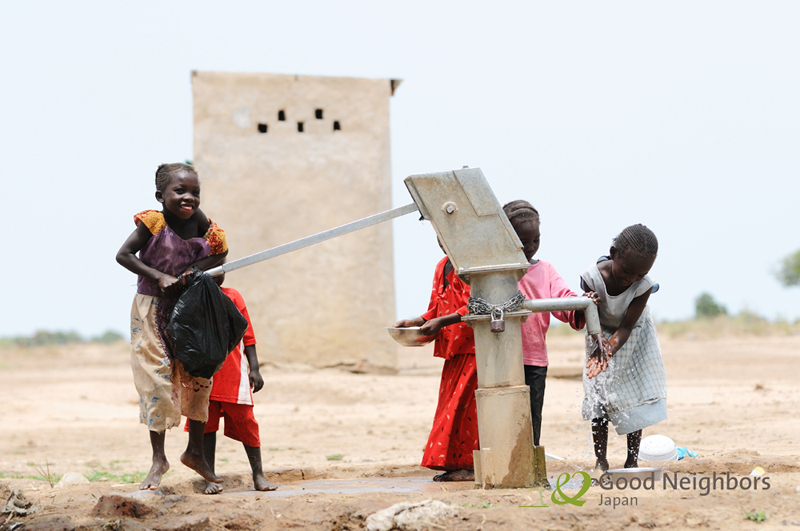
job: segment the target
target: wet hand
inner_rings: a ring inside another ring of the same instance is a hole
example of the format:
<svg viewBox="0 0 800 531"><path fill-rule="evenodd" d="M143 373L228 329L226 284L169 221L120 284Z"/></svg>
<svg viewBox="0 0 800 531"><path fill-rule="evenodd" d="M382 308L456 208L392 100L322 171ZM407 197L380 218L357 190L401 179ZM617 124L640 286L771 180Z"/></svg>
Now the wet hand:
<svg viewBox="0 0 800 531"><path fill-rule="evenodd" d="M259 391L263 388L264 384L263 378L260 374L259 369L251 369L249 373L249 379L250 385L254 393Z"/></svg>
<svg viewBox="0 0 800 531"><path fill-rule="evenodd" d="M610 356L619 349L619 338L618 333L614 333L611 337L606 343L608 348L608 355Z"/></svg>
<svg viewBox="0 0 800 531"><path fill-rule="evenodd" d="M590 357L586 365L586 373L588 378L590 379L595 377L606 370L608 365L608 358L600 353L600 349L596 349Z"/></svg>
<svg viewBox="0 0 800 531"><path fill-rule="evenodd" d="M609 359L613 354L613 347L617 337L613 335L611 339L607 339L601 334L599 333L598 346Z"/></svg>
<svg viewBox="0 0 800 531"><path fill-rule="evenodd" d="M596 306L600 306L600 302L599 297L597 293L593 291L591 291L583 294L583 296L589 298L594 302Z"/></svg>
<svg viewBox="0 0 800 531"><path fill-rule="evenodd" d="M609 362L609 358L613 355L611 345L602 334L592 334L591 337L594 348L587 361L586 367L587 371L586 373L588 378L591 379L607 369Z"/></svg>

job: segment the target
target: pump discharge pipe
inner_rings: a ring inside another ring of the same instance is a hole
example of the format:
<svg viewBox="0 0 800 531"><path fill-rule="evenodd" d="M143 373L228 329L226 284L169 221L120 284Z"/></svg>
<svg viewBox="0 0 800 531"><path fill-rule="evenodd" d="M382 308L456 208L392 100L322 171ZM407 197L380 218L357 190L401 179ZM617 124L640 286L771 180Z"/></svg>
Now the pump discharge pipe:
<svg viewBox="0 0 800 531"><path fill-rule="evenodd" d="M527 299L520 305L523 309L533 312L546 312L572 310L582 310L585 316L588 335L600 334L602 333L597 306L591 298L583 297L550 298L542 299ZM545 464L546 454L544 447L534 447L534 486L538 487L551 488L547 479L546 462Z"/></svg>
<svg viewBox="0 0 800 531"><path fill-rule="evenodd" d="M564 298L538 299L525 300L521 306L525 309L534 312L546 312L570 310L580 310L585 312L587 331L589 335L598 334L602 332L597 308L594 302L587 297L568 297Z"/></svg>

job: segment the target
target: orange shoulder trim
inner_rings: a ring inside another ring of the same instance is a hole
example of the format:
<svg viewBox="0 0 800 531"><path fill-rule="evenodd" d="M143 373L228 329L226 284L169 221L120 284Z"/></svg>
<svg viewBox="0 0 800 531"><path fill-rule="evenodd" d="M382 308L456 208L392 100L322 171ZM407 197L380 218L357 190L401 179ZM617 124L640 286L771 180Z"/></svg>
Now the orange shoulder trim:
<svg viewBox="0 0 800 531"><path fill-rule="evenodd" d="M225 231L220 228L209 218L209 228L204 237L209 243L210 247L210 254L222 254L228 250L225 233Z"/></svg>
<svg viewBox="0 0 800 531"><path fill-rule="evenodd" d="M154 210L147 210L134 215L134 221L137 226L142 223L148 228L152 235L156 235L166 226L166 222L162 212Z"/></svg>

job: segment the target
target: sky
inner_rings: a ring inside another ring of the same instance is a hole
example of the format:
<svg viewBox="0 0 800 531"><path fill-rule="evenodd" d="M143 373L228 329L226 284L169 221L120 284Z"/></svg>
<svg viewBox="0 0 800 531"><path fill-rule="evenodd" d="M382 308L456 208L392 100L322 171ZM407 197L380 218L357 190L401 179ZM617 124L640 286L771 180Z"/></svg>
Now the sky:
<svg viewBox="0 0 800 531"><path fill-rule="evenodd" d="M132 213L158 207L153 198L153 175L158 163L193 159L191 70L274 73L404 79L391 101L391 130L393 205L411 202L402 180L410 174L444 171L468 165L481 168L501 203L527 198L540 211L542 242L537 257L551 262L576 292L580 273L607 252L613 237L629 224L644 223L656 233L661 247L651 275L662 287L649 303L657 320L691 318L696 296L708 291L733 314L747 308L768 318L800 319L797 289L782 288L772 275L782 257L799 249L797 200L800 195L800 33L796 28L800 4L787 1L617 2L255 1L106 1L0 2L0 219L3 229L3 305L0 336L29 334L37 330L75 330L85 335L127 330L135 277L116 263L113 256L132 230ZM417 316L426 309L434 266L441 256L431 226L409 215L394 222L394 255L398 318Z"/></svg>

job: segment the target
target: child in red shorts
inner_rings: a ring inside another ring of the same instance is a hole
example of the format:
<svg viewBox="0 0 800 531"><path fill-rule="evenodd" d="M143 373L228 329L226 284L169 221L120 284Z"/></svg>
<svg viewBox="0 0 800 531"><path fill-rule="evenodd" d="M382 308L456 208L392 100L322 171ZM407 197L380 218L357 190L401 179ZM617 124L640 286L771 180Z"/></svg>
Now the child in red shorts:
<svg viewBox="0 0 800 531"><path fill-rule="evenodd" d="M252 326L244 300L236 289L222 287L224 273L214 278L221 289L233 302L248 322L248 327L242 342L244 346L244 357L239 344L228 356L222 367L213 377L213 383L209 401L208 420L206 424L203 445L205 458L213 472L215 465L215 456L216 434L219 428L220 417L224 417L224 435L243 444L251 467L255 490L263 491L275 490L278 486L267 481L263 473L260 446L259 427L253 413L253 392L258 392L264 384L260 371L255 347L256 343ZM206 481L205 494L214 494L222 491L222 485Z"/></svg>

